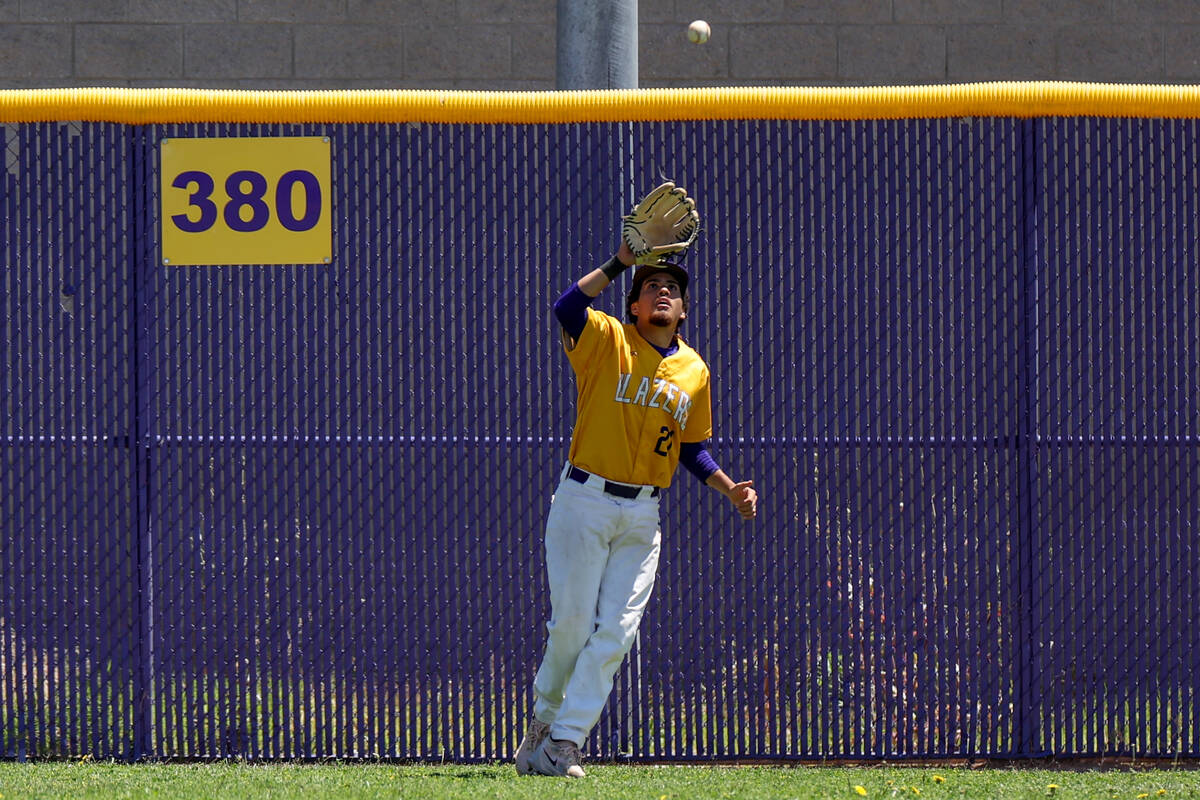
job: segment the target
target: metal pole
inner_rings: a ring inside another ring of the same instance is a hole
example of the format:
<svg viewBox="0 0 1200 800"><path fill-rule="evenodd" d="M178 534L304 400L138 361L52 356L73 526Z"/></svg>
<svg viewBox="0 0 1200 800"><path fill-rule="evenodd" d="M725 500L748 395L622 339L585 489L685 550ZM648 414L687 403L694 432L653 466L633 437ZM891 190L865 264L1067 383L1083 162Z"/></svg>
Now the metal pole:
<svg viewBox="0 0 1200 800"><path fill-rule="evenodd" d="M557 0L557 90L592 89L638 89L638 0Z"/></svg>

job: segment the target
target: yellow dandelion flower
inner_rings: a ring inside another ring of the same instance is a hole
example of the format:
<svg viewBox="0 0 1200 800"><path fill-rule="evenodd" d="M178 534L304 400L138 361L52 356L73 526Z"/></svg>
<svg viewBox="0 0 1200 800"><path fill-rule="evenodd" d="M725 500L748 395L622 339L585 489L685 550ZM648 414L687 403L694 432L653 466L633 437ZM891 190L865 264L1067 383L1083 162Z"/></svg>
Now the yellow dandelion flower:
<svg viewBox="0 0 1200 800"><path fill-rule="evenodd" d="M1046 786L1050 793L1056 792L1055 791L1060 788L1059 785L1051 783Z"/></svg>
<svg viewBox="0 0 1200 800"><path fill-rule="evenodd" d="M932 780L936 783L940 784L945 782L945 778L939 775L933 775Z"/></svg>
<svg viewBox="0 0 1200 800"><path fill-rule="evenodd" d="M1148 792L1144 792L1137 795L1135 796L1140 800L1144 800L1144 798L1148 798L1149 797L1149 793Z"/></svg>
<svg viewBox="0 0 1200 800"><path fill-rule="evenodd" d="M853 788L856 793L861 796L867 796L868 792L867 792L866 788L860 785L855 785Z"/></svg>
<svg viewBox="0 0 1200 800"><path fill-rule="evenodd" d="M921 791L918 787L912 786L910 788L913 793L918 795L921 794Z"/></svg>
<svg viewBox="0 0 1200 800"><path fill-rule="evenodd" d="M1168 791L1164 789L1159 789L1156 793L1156 795L1161 796L1165 795Z"/></svg>

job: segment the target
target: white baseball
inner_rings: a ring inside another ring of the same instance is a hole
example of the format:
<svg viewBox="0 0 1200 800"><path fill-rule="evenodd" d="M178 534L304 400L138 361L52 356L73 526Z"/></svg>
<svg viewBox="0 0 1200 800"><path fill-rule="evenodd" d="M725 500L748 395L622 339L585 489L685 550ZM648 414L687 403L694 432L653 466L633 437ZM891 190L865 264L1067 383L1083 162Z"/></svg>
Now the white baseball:
<svg viewBox="0 0 1200 800"><path fill-rule="evenodd" d="M709 39L711 31L709 24L703 20L694 20L688 27L687 35L690 42L697 44L703 44Z"/></svg>

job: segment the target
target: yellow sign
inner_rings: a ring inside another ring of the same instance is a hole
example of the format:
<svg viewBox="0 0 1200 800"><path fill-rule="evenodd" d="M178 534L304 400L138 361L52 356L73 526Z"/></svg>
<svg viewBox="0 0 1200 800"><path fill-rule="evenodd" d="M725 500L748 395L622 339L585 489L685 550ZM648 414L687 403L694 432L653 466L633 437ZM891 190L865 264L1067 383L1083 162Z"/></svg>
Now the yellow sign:
<svg viewBox="0 0 1200 800"><path fill-rule="evenodd" d="M197 265L330 263L332 256L331 146L327 137L275 137L271 138L170 138L160 142L160 205L162 260L164 264Z"/></svg>

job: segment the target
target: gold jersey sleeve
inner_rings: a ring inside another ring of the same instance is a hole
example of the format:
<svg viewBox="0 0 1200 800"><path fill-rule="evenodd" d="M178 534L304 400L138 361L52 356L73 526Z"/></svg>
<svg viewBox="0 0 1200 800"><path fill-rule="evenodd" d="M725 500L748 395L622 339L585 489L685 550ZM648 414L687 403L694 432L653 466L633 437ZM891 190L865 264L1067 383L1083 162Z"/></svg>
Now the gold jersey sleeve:
<svg viewBox="0 0 1200 800"><path fill-rule="evenodd" d="M589 308L586 326L567 355L577 379L577 416L568 457L573 465L613 481L668 487L678 464L681 442L701 442L712 436L712 421L709 370L700 356L680 338L677 352L665 358L638 333L635 325L625 324L605 313Z"/></svg>

